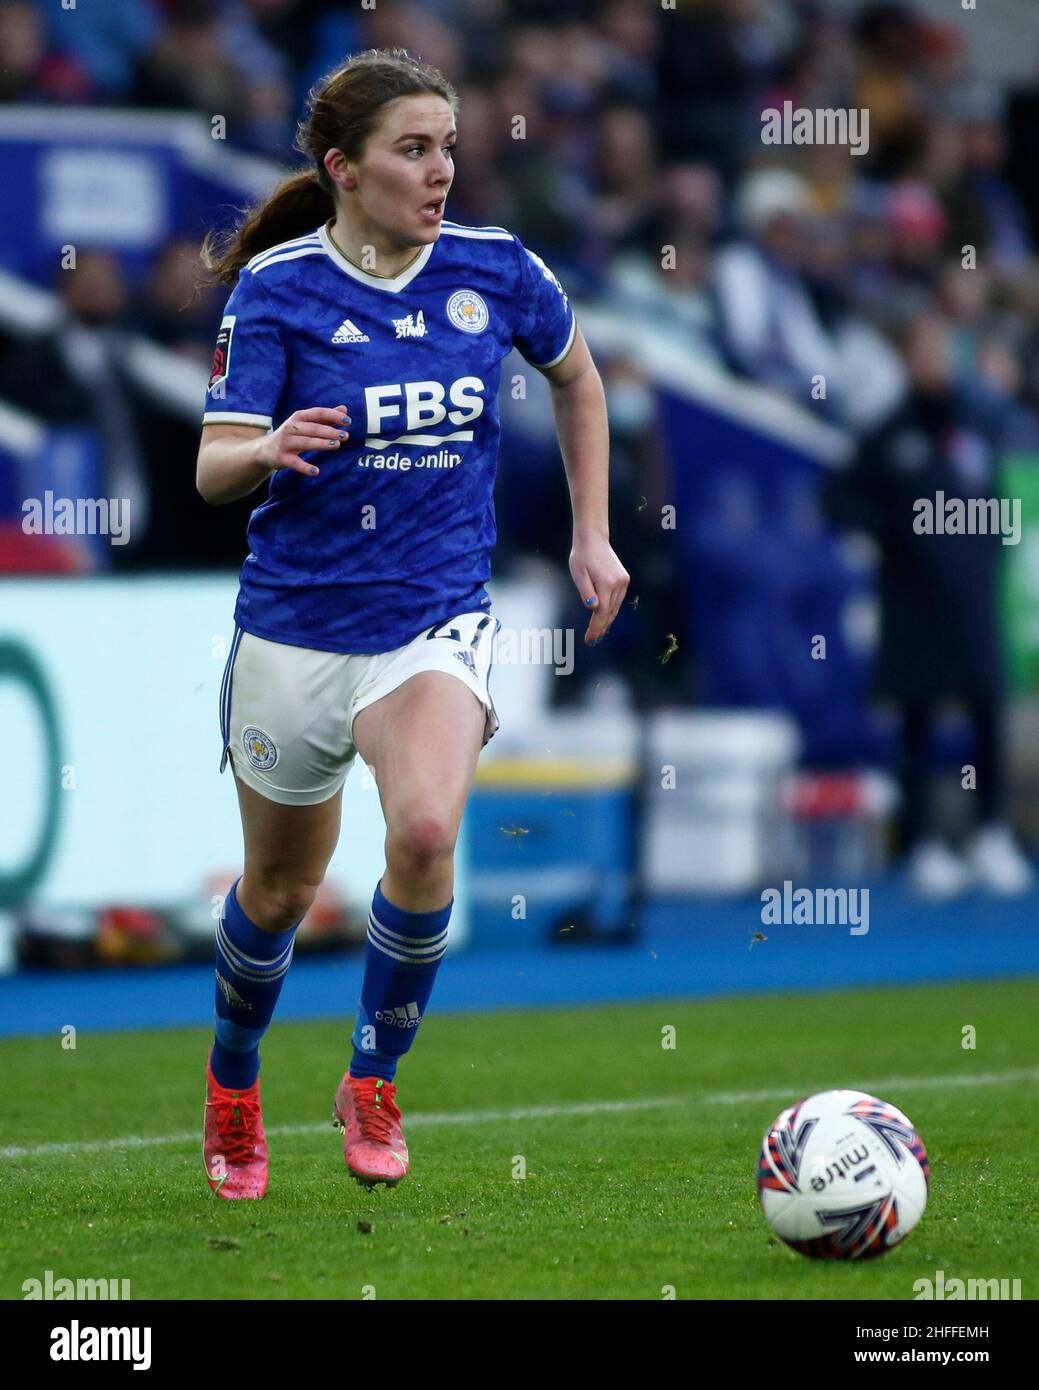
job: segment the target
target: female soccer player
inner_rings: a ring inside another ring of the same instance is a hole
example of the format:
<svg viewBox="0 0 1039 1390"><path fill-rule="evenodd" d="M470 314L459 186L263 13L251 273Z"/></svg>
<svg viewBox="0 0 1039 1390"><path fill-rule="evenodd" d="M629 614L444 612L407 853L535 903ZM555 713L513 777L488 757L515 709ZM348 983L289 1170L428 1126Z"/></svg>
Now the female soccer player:
<svg viewBox="0 0 1039 1390"><path fill-rule="evenodd" d="M220 244L207 237L202 260L213 277L234 286L220 328L197 462L197 489L211 505L239 499L269 480L268 496L253 512L221 697L222 770L230 756L244 831L244 871L228 894L216 939L216 1034L207 1069L204 1152L208 1184L223 1198L260 1198L267 1189L268 1159L260 1103L258 1050L292 957L294 930L312 903L339 838L342 787L357 750L374 773L386 822L386 866L373 897L352 1058L333 1099L348 1169L361 1183L395 1185L410 1168L393 1077L424 1016L449 933L455 840L480 750L499 726L487 684L496 623L484 585L496 536L492 500L499 431L497 400L500 363L514 344L548 379L574 514L570 572L591 617L584 641L600 641L619 611L629 579L608 540L608 434L603 388L562 286L542 262L501 227L462 227L443 219L453 173L457 95L441 73L398 50L372 50L352 57L315 88L297 141L315 166L286 180Z"/></svg>

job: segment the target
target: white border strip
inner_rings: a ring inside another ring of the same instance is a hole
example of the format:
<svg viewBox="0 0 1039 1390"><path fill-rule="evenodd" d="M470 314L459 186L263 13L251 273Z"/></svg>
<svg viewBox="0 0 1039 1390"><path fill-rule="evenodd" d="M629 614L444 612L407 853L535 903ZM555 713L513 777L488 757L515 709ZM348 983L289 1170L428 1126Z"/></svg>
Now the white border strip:
<svg viewBox="0 0 1039 1390"><path fill-rule="evenodd" d="M34 458L40 451L48 427L34 416L4 401L0 401L0 443L11 452L26 458Z"/></svg>
<svg viewBox="0 0 1039 1390"><path fill-rule="evenodd" d="M4 270L0 270L0 320L10 329L27 336L43 336L56 330L63 322L63 315L57 295L41 288Z"/></svg>
<svg viewBox="0 0 1039 1390"><path fill-rule="evenodd" d="M617 351L639 362L655 386L663 387L805 453L823 463L838 466L847 461L854 445L850 433L819 419L785 397L730 374L692 352L676 351L673 341L661 340L651 325L634 321L618 311L575 305L583 332L593 349Z"/></svg>

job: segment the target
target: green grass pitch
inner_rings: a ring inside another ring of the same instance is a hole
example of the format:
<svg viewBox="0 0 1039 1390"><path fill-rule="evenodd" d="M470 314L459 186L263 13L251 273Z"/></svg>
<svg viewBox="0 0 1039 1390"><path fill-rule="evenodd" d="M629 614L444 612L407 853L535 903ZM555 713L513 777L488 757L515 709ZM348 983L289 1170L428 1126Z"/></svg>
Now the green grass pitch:
<svg viewBox="0 0 1039 1390"><path fill-rule="evenodd" d="M947 986L431 1017L397 1077L414 1169L397 1190L364 1191L348 1177L330 1116L333 1091L345 1061L346 1021L274 1025L264 1046L264 1104L272 1157L270 1193L261 1203L218 1201L204 1184L200 1149L206 1029L78 1036L76 1050L62 1050L60 1035L0 1042L4 1126L0 1138L0 1297L21 1299L23 1280L45 1277L130 1279L132 1298L661 1299L670 1285L676 1298L791 1299L911 1299L918 1277L1020 1278L1025 1300L1039 1292L1039 1246L1024 1237L1033 1203L1039 1057L1036 982L1016 980ZM878 1261L844 1265L810 1262L771 1239L758 1207L754 1176L759 1139L780 1108L805 1094L839 1084L875 1091L909 1112L933 1162L931 1198L922 1222L905 1244ZM102 1147L100 1142L127 1136L163 1142ZM976 1028L976 1049L960 1045L965 1026Z"/></svg>

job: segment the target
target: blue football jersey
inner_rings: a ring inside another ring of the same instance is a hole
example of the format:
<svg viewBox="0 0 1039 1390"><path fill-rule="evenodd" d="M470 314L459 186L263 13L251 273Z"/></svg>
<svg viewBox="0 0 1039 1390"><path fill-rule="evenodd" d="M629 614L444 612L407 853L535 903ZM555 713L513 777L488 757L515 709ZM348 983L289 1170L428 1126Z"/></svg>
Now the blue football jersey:
<svg viewBox="0 0 1039 1390"><path fill-rule="evenodd" d="M501 362L514 345L533 366L552 366L570 351L576 328L568 297L550 269L505 229L464 227L444 221L440 235L394 280L370 275L347 260L331 241L326 226L258 254L244 267L225 307L202 422L253 424L275 429L296 409L347 405L350 437L338 450L316 449L303 455L322 469L317 478L281 468L270 477L268 497L252 513L235 617L241 629L276 642L342 653L375 653L393 650L443 618L490 605L485 588L496 537L493 497L499 438L498 388Z"/></svg>

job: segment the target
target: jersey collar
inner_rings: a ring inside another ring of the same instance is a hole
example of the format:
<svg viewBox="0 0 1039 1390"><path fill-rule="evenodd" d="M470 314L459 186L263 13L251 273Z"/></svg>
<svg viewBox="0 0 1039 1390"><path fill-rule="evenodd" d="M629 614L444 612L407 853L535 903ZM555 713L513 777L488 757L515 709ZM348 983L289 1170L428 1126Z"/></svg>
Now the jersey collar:
<svg viewBox="0 0 1039 1390"><path fill-rule="evenodd" d="M434 249L435 242L426 245L415 259L400 275L391 279L371 274L354 265L342 255L329 237L327 226L322 224L318 230L318 237L326 253L337 267L353 279L372 288L392 293L399 293L420 273L427 263Z"/></svg>

